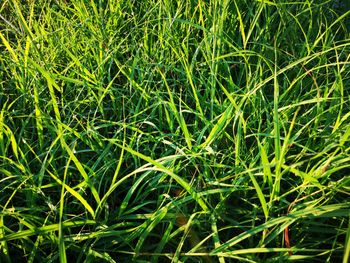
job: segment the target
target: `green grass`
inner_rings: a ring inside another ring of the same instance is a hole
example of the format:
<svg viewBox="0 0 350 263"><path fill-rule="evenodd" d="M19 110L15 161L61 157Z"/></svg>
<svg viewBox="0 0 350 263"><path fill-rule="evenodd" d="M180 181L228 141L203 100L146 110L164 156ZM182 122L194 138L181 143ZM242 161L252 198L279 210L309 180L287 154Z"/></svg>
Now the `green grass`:
<svg viewBox="0 0 350 263"><path fill-rule="evenodd" d="M0 262L287 262L349 262L350 254L350 13L348 4L325 0L289 1L202 0L194 1L147 0L143 1L123 0L45 0L29 1L3 0L0 7Z"/></svg>

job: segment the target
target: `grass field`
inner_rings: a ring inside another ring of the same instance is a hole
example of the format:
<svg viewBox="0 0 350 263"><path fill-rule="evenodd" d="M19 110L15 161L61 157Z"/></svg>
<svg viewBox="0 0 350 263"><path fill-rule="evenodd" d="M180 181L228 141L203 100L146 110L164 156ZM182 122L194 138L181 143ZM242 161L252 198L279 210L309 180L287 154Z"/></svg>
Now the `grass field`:
<svg viewBox="0 0 350 263"><path fill-rule="evenodd" d="M0 5L0 262L288 262L350 262L350 7L336 1L320 0L291 1L287 0L90 0L1 0Z"/></svg>

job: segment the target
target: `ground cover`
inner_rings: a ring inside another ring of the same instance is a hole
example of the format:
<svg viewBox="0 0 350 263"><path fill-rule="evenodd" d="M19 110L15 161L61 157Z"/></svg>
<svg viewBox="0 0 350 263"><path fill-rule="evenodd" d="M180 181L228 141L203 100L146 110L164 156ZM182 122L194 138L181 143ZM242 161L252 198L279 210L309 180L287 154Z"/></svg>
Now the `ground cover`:
<svg viewBox="0 0 350 263"><path fill-rule="evenodd" d="M293 1L233 0L207 1L133 0L85 1L42 0L32 1L3 0L0 7L0 262L198 262L348 262L350 250L350 74L349 7L339 2L324 0Z"/></svg>

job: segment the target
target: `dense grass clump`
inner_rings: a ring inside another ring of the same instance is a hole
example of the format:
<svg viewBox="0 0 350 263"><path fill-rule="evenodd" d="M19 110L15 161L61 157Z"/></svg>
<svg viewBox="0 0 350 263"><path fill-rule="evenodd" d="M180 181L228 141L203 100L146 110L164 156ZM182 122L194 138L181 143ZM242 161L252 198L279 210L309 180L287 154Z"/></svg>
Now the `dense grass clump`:
<svg viewBox="0 0 350 263"><path fill-rule="evenodd" d="M317 0L298 1L228 0L189 1L151 0L68 1L58 0L3 0L0 7L0 262L203 262L348 262L350 255L350 17L349 6L339 1Z"/></svg>

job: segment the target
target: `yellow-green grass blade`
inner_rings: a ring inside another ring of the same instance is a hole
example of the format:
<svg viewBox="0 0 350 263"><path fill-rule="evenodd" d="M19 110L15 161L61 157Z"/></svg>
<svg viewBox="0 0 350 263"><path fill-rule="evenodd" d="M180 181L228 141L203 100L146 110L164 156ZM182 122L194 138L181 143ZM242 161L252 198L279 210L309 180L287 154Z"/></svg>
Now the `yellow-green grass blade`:
<svg viewBox="0 0 350 263"><path fill-rule="evenodd" d="M84 67L80 61L80 59L75 55L64 45L62 45L62 47L70 58L71 58L78 67L82 70L84 74L79 74L79 75L91 84L96 85L96 79L95 75L90 72L86 67Z"/></svg>
<svg viewBox="0 0 350 263"><path fill-rule="evenodd" d="M10 54L13 60L17 63L19 62L19 60L17 56L15 51L13 49L10 44L2 33L0 31L0 37L5 47L6 47Z"/></svg>
<svg viewBox="0 0 350 263"><path fill-rule="evenodd" d="M256 1L263 3L261 4L265 4L273 6L277 6L278 5L274 2L266 0L258 0Z"/></svg>
<svg viewBox="0 0 350 263"><path fill-rule="evenodd" d="M8 126L3 123L1 126L3 127L3 132L5 132L5 133L9 139L11 144L12 149L14 156L17 160L19 159L18 150L18 146L16 140L16 139L13 132L12 131Z"/></svg>
<svg viewBox="0 0 350 263"><path fill-rule="evenodd" d="M268 161L268 157L264 144L263 146L259 139L260 138L257 138L260 154L262 166L263 166L264 178L264 183L266 180L267 179L270 190L270 193L272 193L273 187L273 178L271 170L271 164L269 160Z"/></svg>
<svg viewBox="0 0 350 263"><path fill-rule="evenodd" d="M31 229L23 230L21 230L17 232L6 235L0 238L0 242L3 241L7 241L16 240L20 239L27 238L34 235L47 235L52 232L57 231L58 231L59 227L59 226L58 222L57 224L53 224L40 227L35 227ZM95 225L97 221L91 220L74 220L72 221L67 221L62 223L62 225L63 229L68 228L80 227L86 225Z"/></svg>
<svg viewBox="0 0 350 263"><path fill-rule="evenodd" d="M349 219L348 225L345 241L344 250L343 263L345 263L349 262L350 258L350 221ZM350 213L349 211L349 217L348 217L350 220Z"/></svg>
<svg viewBox="0 0 350 263"><path fill-rule="evenodd" d="M5 116L5 114L7 111L6 107L7 105L7 101L5 101L2 108L1 107L0 116L0 153L1 155L5 155L5 151L4 134Z"/></svg>
<svg viewBox="0 0 350 263"><path fill-rule="evenodd" d="M232 116L231 115L234 107L233 104L230 104L225 110L222 115L212 129L209 134L205 142L200 145L201 148L204 149L208 146L216 139L218 134L225 128L228 123L228 122Z"/></svg>
<svg viewBox="0 0 350 263"><path fill-rule="evenodd" d="M343 122L347 120L350 116L350 111L344 115L340 120L337 120L337 121L333 128L332 132L333 134L336 130L337 132L337 130Z"/></svg>
<svg viewBox="0 0 350 263"><path fill-rule="evenodd" d="M277 197L278 198L280 194L281 172L281 152L280 123L280 119L278 110L279 100L279 85L277 77L278 76L277 71L278 64L277 63L278 58L277 53L277 45L276 47L277 35L275 38L274 47L275 59L275 63L273 75L274 85L274 90L273 113L273 125L274 143L275 149L274 147L275 157L276 166L275 169L275 179L271 196L272 201L273 200Z"/></svg>
<svg viewBox="0 0 350 263"><path fill-rule="evenodd" d="M44 140L43 123L43 119L41 111L39 104L39 94L36 85L33 85L34 99L35 115L37 134L38 132L39 145L41 149L43 146Z"/></svg>
<svg viewBox="0 0 350 263"><path fill-rule="evenodd" d="M240 113L239 112L237 127L235 135L234 133L235 139L235 147L234 151L235 155L235 164L236 166L240 165L241 161L240 157L241 151L242 137L243 139L244 120L242 116L244 114Z"/></svg>
<svg viewBox="0 0 350 263"><path fill-rule="evenodd" d="M256 180L254 176L251 172L248 172L249 176L253 184L259 199L265 216L265 220L267 221L269 214L269 213L266 200L264 195L262 191L260 186Z"/></svg>
<svg viewBox="0 0 350 263"><path fill-rule="evenodd" d="M285 137L284 140L281 150L281 165L284 164L284 159L286 154L288 150L288 148L291 143L289 140L290 140L293 130L294 126L296 122L296 119L300 109L300 106L295 112L293 116L293 118L290 124L288 132Z"/></svg>
<svg viewBox="0 0 350 263"><path fill-rule="evenodd" d="M98 214L102 207L110 196L120 185L131 177L139 173L143 173L149 171L158 171L160 170L156 167L150 165L152 164L148 163L144 165L135 170L116 181L116 183L112 185L111 186L102 198L101 201L98 206L95 214ZM156 161L160 163L168 161L172 161L183 156L180 155L174 155L170 156L167 156ZM110 142L115 144L116 140L112 139L111 138ZM124 200L127 198L125 196Z"/></svg>
<svg viewBox="0 0 350 263"><path fill-rule="evenodd" d="M276 76L279 76L292 69L302 65L306 63L310 63L311 61L315 60L324 55L333 52L338 49L345 48L349 46L350 46L350 43L342 43L344 44L340 44L335 47L329 48L325 50L311 54L311 55L303 57L292 62L286 66L278 70L276 74L273 74L256 84L254 88L249 91L244 98L247 99L254 94L260 89L266 85L266 84L275 79ZM237 56L237 52L232 52L216 57L216 60L221 60L225 58ZM328 63L327 65L323 65L316 68L314 68L314 70L319 68L328 67L333 65L335 66L339 64L335 63ZM255 55L259 57L262 55L260 55L250 51L241 51L242 54L248 54ZM265 58L261 58L269 65L268 61L265 61Z"/></svg>
<svg viewBox="0 0 350 263"><path fill-rule="evenodd" d="M4 260L6 263L10 263L11 261L11 255L10 257L8 246L6 240L4 240L0 242L0 259ZM0 240L5 237L4 225L3 220L3 215L1 215L0 218Z"/></svg>
<svg viewBox="0 0 350 263"><path fill-rule="evenodd" d="M171 262L174 263L179 262L180 260L180 255L183 248L186 240L188 238L190 244L191 242L192 249L194 245L195 246L198 240L195 240L195 242L192 242L190 232L191 232L192 224L193 221L196 214L192 214L189 218L186 218L185 224L180 227L182 228L184 233L183 234L180 241L179 241L175 252L173 258ZM193 238L197 239L195 235L194 234Z"/></svg>
<svg viewBox="0 0 350 263"><path fill-rule="evenodd" d="M217 226L217 220L214 214L211 214L211 228L213 233L213 237L214 247L215 249L220 247L221 246L220 237L219 239L219 234ZM219 262L220 263L225 263L225 258L223 256L217 255Z"/></svg>
<svg viewBox="0 0 350 263"><path fill-rule="evenodd" d="M90 205L79 193L69 186L67 185L63 182L56 176L51 172L48 169L47 171L53 179L65 189L80 202L91 215L94 219L95 218L95 214L93 209Z"/></svg>
<svg viewBox="0 0 350 263"><path fill-rule="evenodd" d="M261 14L264 9L264 4L261 4L258 10L254 16L252 23L250 26L246 35L246 42L244 43L248 43L249 40L251 35L258 24L259 24L258 21L261 16ZM241 23L240 26L241 28ZM244 26L244 22L243 25ZM244 31L244 27L243 28Z"/></svg>
<svg viewBox="0 0 350 263"><path fill-rule="evenodd" d="M154 165L155 166L162 172L169 175L172 178L187 191L203 210L207 212L209 209L204 201L193 188L186 180L175 174L175 173L168 169L160 163L145 155L134 150L127 146L119 145L121 144L116 143L117 147L123 148L130 153Z"/></svg>
<svg viewBox="0 0 350 263"><path fill-rule="evenodd" d="M306 184L310 183L316 186L320 189L323 189L322 185L320 184L318 180L314 175L313 173L306 173L297 169L292 166L284 165L283 163L282 168L288 171L290 171L294 174L298 176L304 180L304 184Z"/></svg>
<svg viewBox="0 0 350 263"><path fill-rule="evenodd" d="M87 184L91 191L98 205L100 203L100 199L99 195L97 191L93 185L81 162L79 160L75 155L74 153L66 143L64 140L61 140L61 144L62 143L64 148L67 152L69 154L69 158L72 159L80 174L84 179L86 184Z"/></svg>
<svg viewBox="0 0 350 263"><path fill-rule="evenodd" d="M350 135L350 126L348 126L346 131L345 132L341 137L339 141L340 148L341 147L343 147L345 143L346 142L347 142Z"/></svg>
<svg viewBox="0 0 350 263"><path fill-rule="evenodd" d="M177 110L176 105L173 98L172 91L171 91L167 81L164 73L159 69L158 71L160 74L164 82L167 89L170 100L169 105L184 134L187 145L190 150L192 147L192 141L191 143L192 137L188 130L187 125L182 114L182 113Z"/></svg>
<svg viewBox="0 0 350 263"><path fill-rule="evenodd" d="M339 22L341 21L348 16L349 16L350 12L350 10L347 10L347 12L345 12L334 20L330 25L325 28L327 29L323 31L320 35L314 42L312 46L311 50L315 49L320 41L325 38L325 35L330 33L329 31L335 26L339 26Z"/></svg>
<svg viewBox="0 0 350 263"><path fill-rule="evenodd" d="M294 108L300 108L300 106L305 105L317 103L328 101L331 99L323 98L314 98L312 99L306 100L300 101L300 102L287 105L288 106L280 107L278 110L278 112L282 112L282 111Z"/></svg>
<svg viewBox="0 0 350 263"><path fill-rule="evenodd" d="M247 44L247 40L244 27L244 22L242 16L241 11L238 6L236 1L234 1L234 3L238 17L237 18L239 22L239 27L241 34L243 46L244 49L246 49Z"/></svg>
<svg viewBox="0 0 350 263"><path fill-rule="evenodd" d="M114 61L118 68L121 73L127 78L130 83L131 86L136 88L138 90L142 92L142 97L144 97L147 101L150 97L150 96L146 90L129 75L131 75L129 71L128 73L128 67L126 70L124 65L121 65L121 64L118 60L114 59Z"/></svg>
<svg viewBox="0 0 350 263"><path fill-rule="evenodd" d="M118 261L116 261L106 252L99 252L95 250L93 250L90 246L88 253L87 253L88 255L87 260L91 254L91 257L92 255L91 261L86 260L85 262L94 262L95 259L97 261L96 257L97 258L99 258L105 261L102 262L116 263Z"/></svg>
<svg viewBox="0 0 350 263"><path fill-rule="evenodd" d="M30 29L28 25L26 20L23 15L19 5L17 1L18 0L13 0L11 1L14 7L16 12L20 19L20 22L23 27L31 39L34 39L33 34Z"/></svg>
<svg viewBox="0 0 350 263"><path fill-rule="evenodd" d="M61 136L63 131L62 126L60 111L58 105L58 104L55 93L53 88L55 87L59 92L62 92L62 90L56 83L49 72L47 71L41 66L35 62L31 59L29 61L45 78L47 82L51 100L53 107L58 129L56 130L57 134L60 138L61 144L64 140L62 136ZM38 116L37 124L38 136L42 139L39 139L43 141L43 136L42 119L40 111L39 106L38 92L34 89L35 103L35 111L37 118Z"/></svg>
<svg viewBox="0 0 350 263"><path fill-rule="evenodd" d="M120 203L118 215L119 217L123 215L123 213L127 207L131 198L134 193L139 187L140 185L147 176L149 176L150 172L155 170L151 168L148 168L148 170L145 166L144 170L145 172L140 176L138 178L130 188L126 195L125 196L124 200ZM142 171L140 168L140 172Z"/></svg>
<svg viewBox="0 0 350 263"><path fill-rule="evenodd" d="M191 68L186 59L183 59L187 57L186 56L182 50L179 50L177 49L169 43L168 43L171 47L172 51L176 54L177 57L181 62L185 71L187 79L191 88L193 96L195 100L196 108L200 114L200 116L203 116L203 112L201 104L197 93L197 89L193 80Z"/></svg>
<svg viewBox="0 0 350 263"><path fill-rule="evenodd" d="M111 188L115 183L116 181L121 168L122 162L123 162L124 152L125 151L123 147L121 150L121 152L119 158L118 163L113 176L111 184ZM123 146L127 145L126 144L126 129L124 126Z"/></svg>
<svg viewBox="0 0 350 263"><path fill-rule="evenodd" d="M303 218L308 217L320 217L331 218L335 216L348 216L350 207L350 202L346 202L341 204L335 204L317 207L315 208L308 208L302 209L298 211L290 213L289 215L280 217L273 219L271 219L265 223L248 230L234 237L223 244L218 248L214 249L210 254L216 255L216 253L225 252L233 246L248 238L253 236L258 233L275 226L288 222L294 222Z"/></svg>
<svg viewBox="0 0 350 263"><path fill-rule="evenodd" d="M168 211L168 206L164 206L153 214L152 217L147 220L148 225L146 229L144 231L139 238L137 243L135 247L135 258L139 253L144 242L151 232L161 221L166 215Z"/></svg>
<svg viewBox="0 0 350 263"><path fill-rule="evenodd" d="M229 251L222 253L217 253L217 255L230 258L231 257L235 255L243 255L252 254L254 255L262 253L279 253L284 252L284 254L288 254L290 252L300 252L305 252L303 253L310 252L317 252L321 253L325 251L321 249L302 249L301 251L297 248L281 248L277 247L275 248L250 248L236 249L233 251ZM289 258L292 262L292 258L288 257L288 260ZM249 262L257 262L255 261L246 261ZM296 259L299 255L296 255L295 258Z"/></svg>
<svg viewBox="0 0 350 263"><path fill-rule="evenodd" d="M68 171L71 158L69 158L66 164L64 172L64 177L62 182L61 183L62 186L61 191L60 201L59 214L59 224L58 239L59 255L60 263L66 263L67 261L66 250L64 241L64 237L62 224L63 220L65 202L64 195L65 197L65 192L67 173ZM90 208L90 213L93 212L92 208L88 206L86 206L82 203L89 212L88 208ZM79 200L75 195L77 192L70 193ZM86 201L87 205L89 204Z"/></svg>

